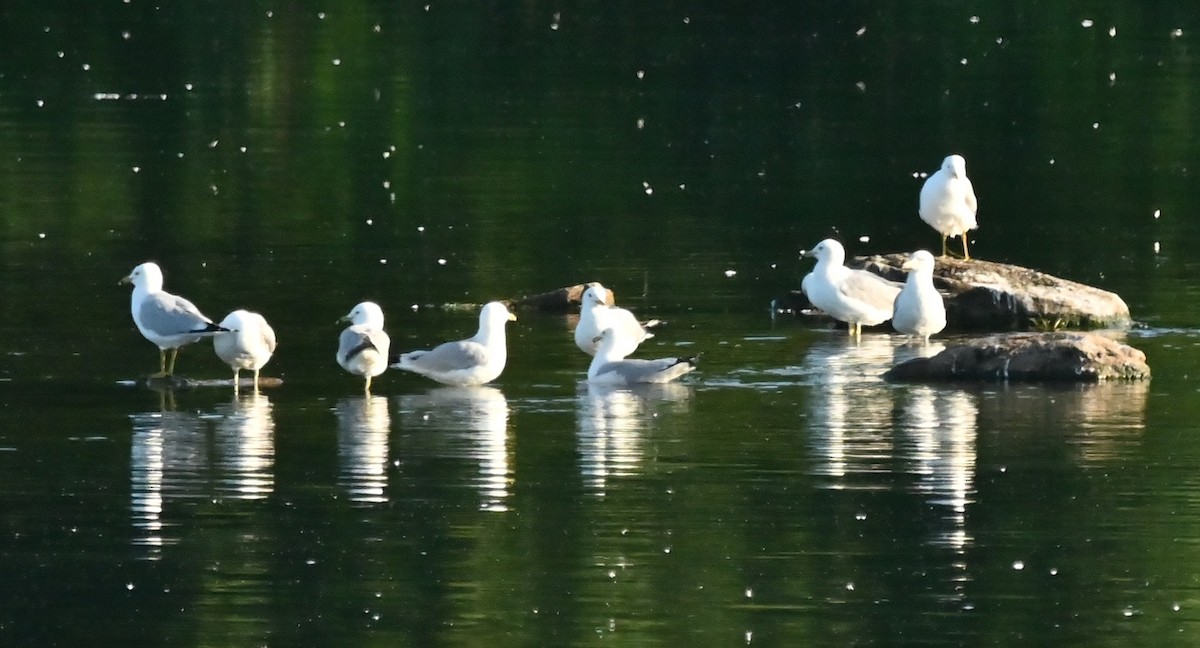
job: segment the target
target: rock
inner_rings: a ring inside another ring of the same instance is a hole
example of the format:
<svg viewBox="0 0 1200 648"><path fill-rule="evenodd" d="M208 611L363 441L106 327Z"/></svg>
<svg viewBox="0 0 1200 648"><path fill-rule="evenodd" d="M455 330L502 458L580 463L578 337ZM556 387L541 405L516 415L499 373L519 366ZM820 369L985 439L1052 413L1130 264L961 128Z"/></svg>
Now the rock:
<svg viewBox="0 0 1200 648"><path fill-rule="evenodd" d="M583 292L595 282L590 282L565 287L543 293L520 297L514 299L502 300L510 310L532 310L553 313L563 313L579 309ZM614 291L608 287L608 304L613 305Z"/></svg>
<svg viewBox="0 0 1200 648"><path fill-rule="evenodd" d="M157 376L153 375L146 378L144 384L151 389L158 391L169 390L179 390L210 387L222 387L233 388L233 378L223 379L193 379L178 375L164 376ZM259 376L259 388L272 388L281 386L284 382L279 377ZM239 389L253 389L253 378L244 373L239 382Z"/></svg>
<svg viewBox="0 0 1200 648"><path fill-rule="evenodd" d="M1019 266L976 259L970 261L938 257L935 264L934 283L944 297L947 313L947 332L964 331L1016 331L1042 329L1126 327L1132 323L1128 307L1122 299L1114 293ZM895 281L906 280L900 265L907 257L906 253L853 258L847 261L847 266L865 269ZM811 308L801 291L792 291L788 296L777 300L776 307L803 313L806 307Z"/></svg>
<svg viewBox="0 0 1200 648"><path fill-rule="evenodd" d="M1132 380L1149 379L1150 371L1144 353L1121 342L1097 333L1055 332L1051 333L1012 333L988 336L953 344L932 357L911 359L897 365L883 375L886 380L901 382L975 381L1052 382L1098 382L1108 380Z"/></svg>

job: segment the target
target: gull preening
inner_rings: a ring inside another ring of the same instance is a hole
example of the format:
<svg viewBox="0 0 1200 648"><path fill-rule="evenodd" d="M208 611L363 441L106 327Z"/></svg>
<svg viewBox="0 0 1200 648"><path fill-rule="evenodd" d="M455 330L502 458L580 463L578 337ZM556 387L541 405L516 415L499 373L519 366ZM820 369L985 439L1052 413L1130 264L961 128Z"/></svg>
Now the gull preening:
<svg viewBox="0 0 1200 648"><path fill-rule="evenodd" d="M629 310L608 305L607 300L608 290L600 283L591 283L581 297L580 318L574 332L575 343L582 351L592 356L596 355L597 347L595 341L603 330L611 328L616 332L616 351L622 357L632 354L643 341L654 336L648 329L660 324L659 320L651 320L642 324Z"/></svg>
<svg viewBox="0 0 1200 648"><path fill-rule="evenodd" d="M219 324L228 331L213 336L213 344L216 355L234 371L234 391L238 390L240 382L240 370L244 369L253 371L253 387L256 392L259 386L259 371L270 360L276 347L276 337L274 331L261 314L239 309L228 314Z"/></svg>
<svg viewBox="0 0 1200 648"><path fill-rule="evenodd" d="M481 308L478 332L472 338L444 343L430 350L418 350L402 354L391 367L419 374L441 383L455 386L480 385L495 380L504 370L507 358L505 325L516 318L502 302L490 302Z"/></svg>
<svg viewBox="0 0 1200 648"><path fill-rule="evenodd" d="M154 377L164 377L173 375L179 348L226 330L201 313L195 305L186 299L163 290L163 274L158 265L152 262L145 262L135 267L131 273L119 281L123 284L132 284L131 313L136 326L144 337L160 348L160 370ZM169 363L167 359L168 349L170 353Z"/></svg>
<svg viewBox="0 0 1200 648"><path fill-rule="evenodd" d="M861 336L861 327L880 324L891 319L895 300L900 291L900 286L867 271L847 268L844 264L845 250L840 243L832 239L824 239L811 250L803 251L799 255L817 258L815 268L802 279L802 290L813 305L830 316L849 325L849 334L855 337Z"/></svg>
<svg viewBox="0 0 1200 648"><path fill-rule="evenodd" d="M924 343L928 343L929 337L943 330L947 322L943 298L934 286L932 277L936 259L927 250L917 250L901 265L902 269L908 270L907 280L895 299L892 324L896 331L907 335L921 337Z"/></svg>
<svg viewBox="0 0 1200 648"><path fill-rule="evenodd" d="M919 197L919 216L942 235L942 256L948 256L947 237L961 236L963 245L963 259L969 260L967 237L968 230L977 229L977 199L971 182L966 174L964 157L955 154L946 157L938 171L928 177L922 187Z"/></svg>
<svg viewBox="0 0 1200 648"><path fill-rule="evenodd" d="M665 383L676 379L696 369L695 357L679 358L675 357L652 360L634 359L626 359L618 350L629 345L620 339L622 333L612 328L602 330L595 340L597 349L588 370L587 377L589 383L604 385L630 385L646 383Z"/></svg>
<svg viewBox="0 0 1200 648"><path fill-rule="evenodd" d="M373 302L365 301L357 305L338 321L348 321L352 324L344 329L340 335L336 358L339 365L348 372L365 378L364 391L369 392L373 377L381 374L388 368L388 353L390 345L390 338L384 330L384 316L380 307Z"/></svg>

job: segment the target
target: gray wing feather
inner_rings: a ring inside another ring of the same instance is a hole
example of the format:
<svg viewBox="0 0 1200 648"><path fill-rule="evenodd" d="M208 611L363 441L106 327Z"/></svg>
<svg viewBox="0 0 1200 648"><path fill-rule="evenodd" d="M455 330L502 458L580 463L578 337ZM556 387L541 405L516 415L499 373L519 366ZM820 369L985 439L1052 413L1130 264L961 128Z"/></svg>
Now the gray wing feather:
<svg viewBox="0 0 1200 648"><path fill-rule="evenodd" d="M353 327L348 327L342 331L339 340L338 356L344 359L347 359L358 353L363 347L369 348L373 345L368 334L360 329Z"/></svg>
<svg viewBox="0 0 1200 648"><path fill-rule="evenodd" d="M679 360L675 358L663 358L665 359L649 360L631 359L618 361L605 364L597 371L597 376L602 376L609 373L620 375L625 382L630 383L645 382L678 364Z"/></svg>
<svg viewBox="0 0 1200 648"><path fill-rule="evenodd" d="M142 302L139 313L142 324L149 330L159 335L176 335L207 330L212 321L206 317L188 300L168 293L158 293L147 296Z"/></svg>
<svg viewBox="0 0 1200 648"><path fill-rule="evenodd" d="M471 369L487 362L487 351L482 345L469 341L455 341L442 344L429 351L421 352L413 352L409 354L407 360L425 370L439 373Z"/></svg>
<svg viewBox="0 0 1200 648"><path fill-rule="evenodd" d="M901 285L886 280L869 272L860 270L852 270L839 286L839 290L848 297L869 305L875 308L890 310L896 298L900 291Z"/></svg>

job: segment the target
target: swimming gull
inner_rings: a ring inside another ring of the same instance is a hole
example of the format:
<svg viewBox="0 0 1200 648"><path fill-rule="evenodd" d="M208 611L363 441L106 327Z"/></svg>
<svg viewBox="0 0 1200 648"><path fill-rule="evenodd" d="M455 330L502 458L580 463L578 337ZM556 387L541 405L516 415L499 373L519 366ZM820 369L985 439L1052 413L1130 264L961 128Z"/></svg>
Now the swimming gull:
<svg viewBox="0 0 1200 648"><path fill-rule="evenodd" d="M390 343L390 338L384 330L384 316L380 307L372 302L366 301L356 305L348 314L338 320L352 323L340 333L336 358L339 365L348 372L365 377L364 391L369 392L373 377L381 374L386 370Z"/></svg>
<svg viewBox="0 0 1200 648"><path fill-rule="evenodd" d="M516 319L502 302L490 302L481 308L478 331L472 338L444 343L430 350L417 350L402 354L391 367L416 373L444 384L460 386L479 385L495 380L504 370L507 358L505 328L506 323Z"/></svg>
<svg viewBox="0 0 1200 648"><path fill-rule="evenodd" d="M845 250L840 243L832 239L825 239L811 250L800 252L801 256L815 257L817 262L812 272L805 276L802 282L802 290L813 305L835 319L848 323L850 336L861 337L861 325L876 325L886 321L892 317L893 304L900 289L900 285L863 270L851 269L844 266Z"/></svg>
<svg viewBox="0 0 1200 648"><path fill-rule="evenodd" d="M608 305L607 300L608 289L598 283L592 283L582 295L579 321L574 332L574 338L578 347L587 354L594 356L596 352L596 345L594 341L604 329L611 328L618 332L616 352L622 358L634 352L641 342L653 336L647 329L661 324L657 319L642 323L627 309Z"/></svg>
<svg viewBox="0 0 1200 648"><path fill-rule="evenodd" d="M620 340L620 332L611 328L602 330L596 339L597 351L591 362L587 374L588 383L600 385L629 385L647 383L665 383L676 379L696 369L695 356L681 358L673 357L653 360L635 359L625 359L618 350L629 343Z"/></svg>
<svg viewBox="0 0 1200 648"><path fill-rule="evenodd" d="M967 232L978 227L976 216L977 210L977 201L971 181L966 177L965 160L961 155L950 155L945 158L940 169L928 177L922 187L919 197L919 216L942 235L942 256L948 256L947 237L961 236L963 244L963 259L969 260Z"/></svg>
<svg viewBox="0 0 1200 648"><path fill-rule="evenodd" d="M163 290L163 274L158 265L152 262L145 262L135 267L131 273L120 280L120 284L132 284L131 313L136 326L144 337L160 348L160 371L152 377L164 377L173 375L179 348L226 330L201 313L196 306L186 299ZM167 359L167 350L171 351L169 363Z"/></svg>
<svg viewBox="0 0 1200 648"><path fill-rule="evenodd" d="M253 371L253 390L258 391L260 370L271 358L276 347L276 337L274 331L261 314L239 309L230 313L220 322L220 326L229 330L213 336L213 344L216 355L234 370L233 382L235 393L240 385L240 370L244 369Z"/></svg>
<svg viewBox="0 0 1200 648"><path fill-rule="evenodd" d="M935 265L935 260L932 254L925 250L917 250L903 263L902 268L909 271L906 282L894 302L894 312L891 324L898 332L921 337L924 343L928 343L929 337L943 330L946 325L946 313L942 296L934 286L932 276Z"/></svg>

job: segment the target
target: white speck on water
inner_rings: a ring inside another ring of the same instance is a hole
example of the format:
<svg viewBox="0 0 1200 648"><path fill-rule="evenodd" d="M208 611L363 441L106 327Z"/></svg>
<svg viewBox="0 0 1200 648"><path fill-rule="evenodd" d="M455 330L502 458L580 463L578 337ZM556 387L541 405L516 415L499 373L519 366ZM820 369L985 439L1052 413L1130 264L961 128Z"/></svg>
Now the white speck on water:
<svg viewBox="0 0 1200 648"><path fill-rule="evenodd" d="M849 582L845 584L845 589L849 591L853 591L855 590L855 586L853 582Z"/></svg>
<svg viewBox="0 0 1200 648"><path fill-rule="evenodd" d="M425 231L425 227L423 226L419 226L416 228L418 232L423 232Z"/></svg>
<svg viewBox="0 0 1200 648"><path fill-rule="evenodd" d="M862 26L856 30L856 36L860 37L864 35L867 31L867 27L866 26Z"/></svg>
<svg viewBox="0 0 1200 648"><path fill-rule="evenodd" d="M559 29L561 18L560 12L555 12L552 16L552 20L550 25L550 29L556 31Z"/></svg>
<svg viewBox="0 0 1200 648"><path fill-rule="evenodd" d="M219 190L217 185L211 183L210 188L213 195L217 195L219 194Z"/></svg>
<svg viewBox="0 0 1200 648"><path fill-rule="evenodd" d="M637 70L636 75L638 79L643 79L645 76L645 71L641 69Z"/></svg>
<svg viewBox="0 0 1200 648"><path fill-rule="evenodd" d="M1052 568L1048 571L1051 576L1054 576L1058 575L1058 569L1056 568Z"/></svg>
<svg viewBox="0 0 1200 648"><path fill-rule="evenodd" d="M1085 28L1090 28L1094 25L1094 21L1090 19L1085 19L1081 22L1081 26Z"/></svg>
<svg viewBox="0 0 1200 648"><path fill-rule="evenodd" d="M1003 37L997 37L994 42L998 45L1003 45L1004 40Z"/></svg>
<svg viewBox="0 0 1200 648"><path fill-rule="evenodd" d="M381 33L381 25L379 24L374 24L373 29L374 33Z"/></svg>
<svg viewBox="0 0 1200 648"><path fill-rule="evenodd" d="M1115 72L1110 72L1109 76L1108 77L1111 85L1115 83L1116 79L1117 76Z"/></svg>
<svg viewBox="0 0 1200 648"><path fill-rule="evenodd" d="M389 151L384 151L381 156L385 159L386 159L390 158L391 152Z"/></svg>
<svg viewBox="0 0 1200 648"><path fill-rule="evenodd" d="M61 51L57 51L57 54L58 58L62 59L65 58L65 52Z"/></svg>
<svg viewBox="0 0 1200 648"><path fill-rule="evenodd" d="M752 588L747 588L744 590L744 594L745 598L753 598L753 592Z"/></svg>
<svg viewBox="0 0 1200 648"><path fill-rule="evenodd" d="M246 153L248 150L249 149L245 146L240 146L239 149L241 153Z"/></svg>
<svg viewBox="0 0 1200 648"><path fill-rule="evenodd" d="M640 117L636 120L636 126L638 130L644 129L645 125L645 119Z"/></svg>
<svg viewBox="0 0 1200 648"><path fill-rule="evenodd" d="M1155 219L1159 219L1161 215L1161 211L1160 209L1156 209L1153 214L1153 218Z"/></svg>
<svg viewBox="0 0 1200 648"><path fill-rule="evenodd" d="M965 66L966 65L968 64L968 59L964 57L965 58L960 59L960 64Z"/></svg>
<svg viewBox="0 0 1200 648"><path fill-rule="evenodd" d="M737 271L732 269L729 269L724 272L724 274L727 278L731 278L737 275Z"/></svg>
<svg viewBox="0 0 1200 648"><path fill-rule="evenodd" d="M135 586L132 582L128 582L125 586L128 591L132 591L135 587Z"/></svg>
<svg viewBox="0 0 1200 648"><path fill-rule="evenodd" d="M645 193L648 195L653 195L653 189L648 181L643 181L642 185Z"/></svg>
<svg viewBox="0 0 1200 648"><path fill-rule="evenodd" d="M685 16L683 19L683 23L686 24L690 24L690 17Z"/></svg>
<svg viewBox="0 0 1200 648"><path fill-rule="evenodd" d="M133 165L132 170L135 174L140 172L140 167L138 166L134 166Z"/></svg>
<svg viewBox="0 0 1200 648"><path fill-rule="evenodd" d="M122 34L122 38L125 40L129 40L131 37L131 32L127 31L123 31Z"/></svg>
<svg viewBox="0 0 1200 648"><path fill-rule="evenodd" d="M859 242L866 243L870 242L870 236L866 235L864 235L859 237Z"/></svg>
<svg viewBox="0 0 1200 648"><path fill-rule="evenodd" d="M439 258L437 261L438 264L444 266L447 264L447 260L444 258Z"/></svg>
<svg viewBox="0 0 1200 648"><path fill-rule="evenodd" d="M390 189L390 180L386 180L382 182L382 187L385 189Z"/></svg>
<svg viewBox="0 0 1200 648"><path fill-rule="evenodd" d="M1012 569L1019 571L1024 569L1025 565L1024 561L1019 560L1012 562Z"/></svg>
<svg viewBox="0 0 1200 648"><path fill-rule="evenodd" d="M1114 25L1109 29L1108 33L1110 37L1115 37L1117 34L1117 29Z"/></svg>
<svg viewBox="0 0 1200 648"><path fill-rule="evenodd" d="M36 104L39 108L44 107L45 103L43 99L38 99L37 101L36 99Z"/></svg>
<svg viewBox="0 0 1200 648"><path fill-rule="evenodd" d="M366 219L365 222L368 225L373 225L373 219Z"/></svg>
<svg viewBox="0 0 1200 648"><path fill-rule="evenodd" d="M617 574L615 570L609 570L608 573L608 577L611 579L615 579Z"/></svg>
<svg viewBox="0 0 1200 648"><path fill-rule="evenodd" d="M1160 242L1156 241L1155 241L1153 245L1153 250L1155 254L1161 253L1160 252Z"/></svg>
<svg viewBox="0 0 1200 648"><path fill-rule="evenodd" d="M1056 164L1055 163L1055 159L1054 158L1050 158L1049 160L1049 164L1052 165Z"/></svg>
<svg viewBox="0 0 1200 648"><path fill-rule="evenodd" d="M305 564L311 566L311 565L315 565L317 561L315 559L309 558L310 559L306 559Z"/></svg>
<svg viewBox="0 0 1200 648"><path fill-rule="evenodd" d="M1172 30L1170 34L1171 38L1178 38L1183 36L1183 31L1181 28L1177 28Z"/></svg>
<svg viewBox="0 0 1200 648"><path fill-rule="evenodd" d="M753 632L748 630L744 632L744 640L746 644L750 644L752 641Z"/></svg>
<svg viewBox="0 0 1200 648"><path fill-rule="evenodd" d="M40 239L44 239L46 238L46 234L43 232L38 234L38 238Z"/></svg>
<svg viewBox="0 0 1200 648"><path fill-rule="evenodd" d="M341 64L341 59L339 58L336 58L332 59L332 64L335 66L340 66Z"/></svg>
<svg viewBox="0 0 1200 648"><path fill-rule="evenodd" d="M866 513L861 511L855 514L855 520L860 521L865 521L868 517Z"/></svg>
<svg viewBox="0 0 1200 648"><path fill-rule="evenodd" d="M317 16L319 20L323 20L327 17L326 16L325 12L318 12Z"/></svg>
<svg viewBox="0 0 1200 648"><path fill-rule="evenodd" d="M346 122L344 121L339 121L338 124L338 126L344 128L346 124Z"/></svg>
<svg viewBox="0 0 1200 648"><path fill-rule="evenodd" d="M187 83L183 85L186 91L192 91L194 87L192 83Z"/></svg>
<svg viewBox="0 0 1200 648"><path fill-rule="evenodd" d="M1177 612L1181 610L1181 607L1179 603L1173 603L1171 607L1172 611L1173 611Z"/></svg>
<svg viewBox="0 0 1200 648"><path fill-rule="evenodd" d="M859 81L855 83L855 87L861 92L865 92L866 90L866 86L865 82L861 81Z"/></svg>
<svg viewBox="0 0 1200 648"><path fill-rule="evenodd" d="M419 305L414 303L410 306L411 310L415 312L419 310Z"/></svg>
<svg viewBox="0 0 1200 648"><path fill-rule="evenodd" d="M210 149L214 149L218 146L219 142L219 139L215 139L217 140L212 140L208 145Z"/></svg>
<svg viewBox="0 0 1200 648"><path fill-rule="evenodd" d="M90 71L91 67L89 63L85 63L81 65L81 69L85 71Z"/></svg>
<svg viewBox="0 0 1200 648"><path fill-rule="evenodd" d="M268 10L266 13L266 17L271 18L273 17L273 11Z"/></svg>
<svg viewBox="0 0 1200 648"><path fill-rule="evenodd" d="M976 15L972 15L969 19L970 24L978 24L980 21L980 17Z"/></svg>
<svg viewBox="0 0 1200 648"><path fill-rule="evenodd" d="M427 4L423 7L426 12L430 11L431 5L429 4Z"/></svg>
<svg viewBox="0 0 1200 648"><path fill-rule="evenodd" d="M389 261L385 258L381 258L380 257L379 262L382 265L386 265L388 262Z"/></svg>
<svg viewBox="0 0 1200 648"><path fill-rule="evenodd" d="M1136 610L1131 606L1127 606L1127 607L1123 609L1122 614L1124 617L1128 618L1132 617L1136 614Z"/></svg>
<svg viewBox="0 0 1200 648"><path fill-rule="evenodd" d="M671 547L669 546L663 548L663 553L666 554L670 554L671 552Z"/></svg>
<svg viewBox="0 0 1200 648"><path fill-rule="evenodd" d="M1100 126L1101 125L1097 122L1094 122L1092 125L1093 130L1098 130Z"/></svg>

